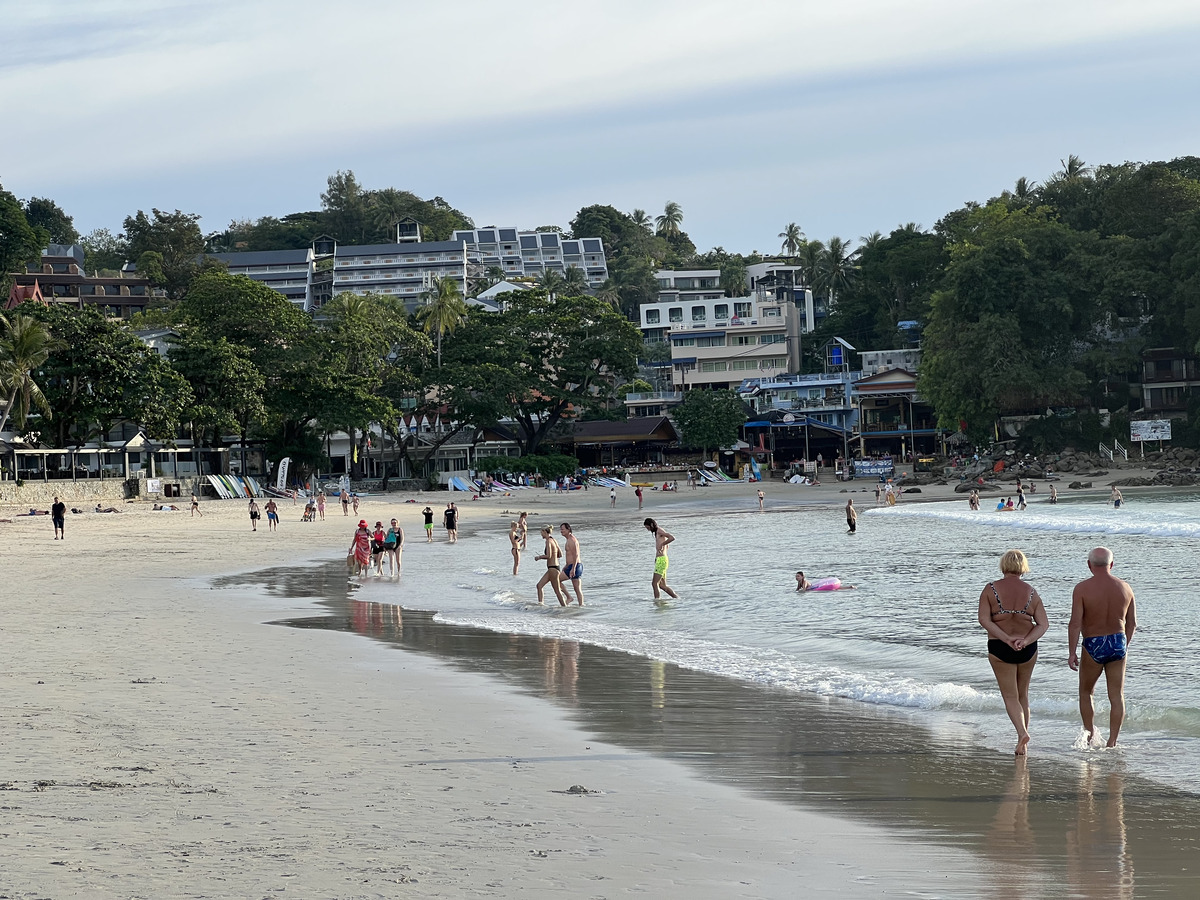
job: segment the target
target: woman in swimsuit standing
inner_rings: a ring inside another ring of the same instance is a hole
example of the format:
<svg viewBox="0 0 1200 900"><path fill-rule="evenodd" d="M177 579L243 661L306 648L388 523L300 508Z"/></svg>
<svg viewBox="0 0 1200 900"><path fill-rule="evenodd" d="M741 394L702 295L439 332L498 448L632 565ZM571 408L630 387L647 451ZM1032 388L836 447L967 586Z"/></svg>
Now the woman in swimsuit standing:
<svg viewBox="0 0 1200 900"><path fill-rule="evenodd" d="M561 591L559 561L561 550L554 537L552 527L547 525L542 528L541 533L545 541L545 548L544 553L535 557L536 560L546 560L547 570L537 584L538 603L542 604L544 600L543 589L548 583L562 606L567 606L565 597Z"/></svg>
<svg viewBox="0 0 1200 900"><path fill-rule="evenodd" d="M1004 700L1006 710L1018 734L1015 755L1024 755L1030 739L1028 690L1037 655L1037 640L1047 631L1048 623L1041 599L1035 589L1020 578L1029 571L1027 559L1020 550L1008 550L999 563L1004 578L987 584L979 597L978 622L989 633L988 657Z"/></svg>

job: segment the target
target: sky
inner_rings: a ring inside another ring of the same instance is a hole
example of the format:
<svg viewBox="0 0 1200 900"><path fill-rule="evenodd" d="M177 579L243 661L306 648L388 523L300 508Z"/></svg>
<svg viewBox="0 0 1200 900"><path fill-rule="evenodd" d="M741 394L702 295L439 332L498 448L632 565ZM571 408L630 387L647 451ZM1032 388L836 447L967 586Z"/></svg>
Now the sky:
<svg viewBox="0 0 1200 900"><path fill-rule="evenodd" d="M119 229L126 215L153 208L199 213L205 232L222 230L233 220L317 209L329 174L350 169L367 188L393 187L444 198L480 225L564 226L582 206L600 203L657 214L669 200L683 207L683 226L700 249L777 252L785 225L795 221L809 238L851 240L913 221L926 228L968 200L987 201L1022 176L1041 182L1074 153L1091 165L1200 155L1200 3L1177 0L741 0L605 0L588 3L409 2L405 0L57 0L53 3L0 0L9 51L0 61L0 107L7 132L0 155L0 183L19 198L50 197L74 217L77 230Z"/></svg>

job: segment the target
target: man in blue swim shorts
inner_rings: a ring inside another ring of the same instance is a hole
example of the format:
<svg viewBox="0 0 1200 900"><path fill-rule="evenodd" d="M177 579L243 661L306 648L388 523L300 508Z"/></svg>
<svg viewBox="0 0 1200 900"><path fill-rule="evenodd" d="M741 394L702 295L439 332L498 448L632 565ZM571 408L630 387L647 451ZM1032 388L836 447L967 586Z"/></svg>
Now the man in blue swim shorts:
<svg viewBox="0 0 1200 900"><path fill-rule="evenodd" d="M1112 575L1113 556L1109 548L1097 547L1088 554L1087 564L1092 577L1078 583L1073 592L1071 617L1068 630L1070 668L1079 672L1079 702L1082 721L1090 743L1095 736L1093 697L1094 689L1100 675L1104 673L1110 704L1110 732L1107 747L1115 746L1125 713L1124 688L1127 649L1136 629L1135 594L1126 582ZM1082 657L1076 655L1081 633L1084 652Z"/></svg>
<svg viewBox="0 0 1200 900"><path fill-rule="evenodd" d="M581 587L581 580L583 572L579 542L570 525L565 522L560 525L560 533L564 539L564 564L562 568L562 581L569 581L574 591L579 606L584 605ZM563 590L565 596L566 590L564 585Z"/></svg>

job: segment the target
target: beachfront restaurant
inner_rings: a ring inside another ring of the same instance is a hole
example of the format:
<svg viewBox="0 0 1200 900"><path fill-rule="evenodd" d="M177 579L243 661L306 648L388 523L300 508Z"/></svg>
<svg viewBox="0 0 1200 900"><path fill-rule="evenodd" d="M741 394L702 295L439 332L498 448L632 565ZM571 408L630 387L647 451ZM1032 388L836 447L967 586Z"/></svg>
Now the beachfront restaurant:
<svg viewBox="0 0 1200 900"><path fill-rule="evenodd" d="M934 410L917 395L917 375L904 369L891 369L857 380L852 387L858 411L859 432L857 437L858 451L862 457L892 454L903 460L910 453L939 453L943 445L944 433L938 427Z"/></svg>
<svg viewBox="0 0 1200 900"><path fill-rule="evenodd" d="M745 423L742 427L743 438L750 447L750 451L770 469L785 469L795 463L814 462L819 454L826 466L832 468L837 457L844 457L850 446L850 431L807 415L793 413L782 409L770 409L761 414L759 418Z"/></svg>
<svg viewBox="0 0 1200 900"><path fill-rule="evenodd" d="M679 436L674 426L666 416L646 416L626 420L574 422L571 437L571 451L583 467L655 465L665 464L665 452L678 444Z"/></svg>

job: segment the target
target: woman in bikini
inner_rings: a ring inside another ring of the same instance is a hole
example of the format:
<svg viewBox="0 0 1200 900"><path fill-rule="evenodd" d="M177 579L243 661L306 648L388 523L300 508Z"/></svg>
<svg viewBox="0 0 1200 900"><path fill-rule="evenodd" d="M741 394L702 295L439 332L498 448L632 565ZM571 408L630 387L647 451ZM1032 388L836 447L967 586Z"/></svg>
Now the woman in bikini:
<svg viewBox="0 0 1200 900"><path fill-rule="evenodd" d="M547 570L537 584L538 604L544 603L543 589L548 583L562 606L568 605L560 586L560 578L559 561L562 552L553 535L552 526L544 526L540 532L545 541L545 548L544 553L535 557L536 560L546 560Z"/></svg>
<svg viewBox="0 0 1200 900"><path fill-rule="evenodd" d="M1007 712L1018 734L1015 755L1024 755L1030 739L1028 690L1037 655L1037 640L1047 631L1048 622L1040 596L1034 588L1023 581L1021 576L1029 571L1027 559L1020 550L1008 550L1001 558L1000 567L1004 577L986 585L979 598L978 622L988 633L988 657L1004 701Z"/></svg>

